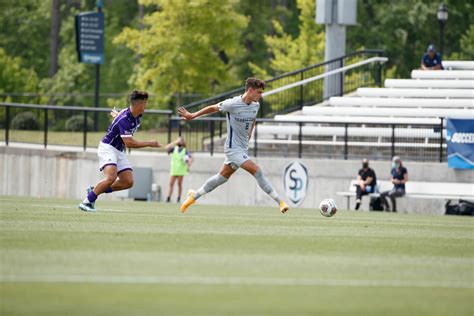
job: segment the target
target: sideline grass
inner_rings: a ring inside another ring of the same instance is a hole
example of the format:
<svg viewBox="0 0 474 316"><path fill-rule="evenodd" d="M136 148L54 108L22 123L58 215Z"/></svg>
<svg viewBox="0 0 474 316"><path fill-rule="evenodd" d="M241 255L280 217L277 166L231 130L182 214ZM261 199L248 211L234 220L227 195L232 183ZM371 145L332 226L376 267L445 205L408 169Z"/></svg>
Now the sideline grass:
<svg viewBox="0 0 474 316"><path fill-rule="evenodd" d="M81 148L83 145L84 137L83 132L57 131L48 131L47 138L48 145L76 146ZM16 142L20 143L39 144L44 144L44 133L42 130L38 131L18 130L9 130L9 142L12 143ZM209 137L209 133L201 131L194 131L190 134L185 131L182 133L186 134L187 143L189 150L196 151L202 150L202 142ZM146 130L138 130L140 131L133 136L138 140L147 141L145 140L155 139L163 145L168 143L168 131L159 131L161 132ZM88 147L96 148L105 134L105 130L98 132L87 131L86 142ZM5 130L0 128L0 141L5 141ZM175 129L171 135L171 139L174 140L178 137L178 133ZM157 150L144 148L142 150Z"/></svg>
<svg viewBox="0 0 474 316"><path fill-rule="evenodd" d="M474 257L473 234L474 220L466 217L438 217L362 212L339 212L334 218L324 218L314 210L290 210L289 214L281 215L276 208L249 207L193 206L186 215L179 214L177 205L135 202L99 201L97 214L80 212L76 206L79 201L12 197L0 197L0 252L0 315L224 315L472 315L474 311L473 269Z"/></svg>

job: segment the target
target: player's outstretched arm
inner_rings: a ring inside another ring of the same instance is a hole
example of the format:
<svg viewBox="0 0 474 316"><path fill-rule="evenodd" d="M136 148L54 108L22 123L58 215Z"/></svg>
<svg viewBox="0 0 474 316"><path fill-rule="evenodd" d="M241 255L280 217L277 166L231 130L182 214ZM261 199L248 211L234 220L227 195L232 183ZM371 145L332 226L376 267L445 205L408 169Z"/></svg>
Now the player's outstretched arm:
<svg viewBox="0 0 474 316"><path fill-rule="evenodd" d="M177 139L170 143L166 145L165 144L165 149L168 151L172 149L181 141L182 137L178 137Z"/></svg>
<svg viewBox="0 0 474 316"><path fill-rule="evenodd" d="M205 115L212 114L218 112L219 112L219 107L216 103L215 105L211 105L204 108L196 112L192 113L188 111L187 110L187 109L183 107L179 107L177 111L178 111L178 115L182 117L182 119L186 120L187 121L192 120L198 117Z"/></svg>
<svg viewBox="0 0 474 316"><path fill-rule="evenodd" d="M122 137L122 139L124 143L127 148L137 148L152 147L157 148L161 147L161 145L158 141L154 140L146 141L140 141L136 140L132 137Z"/></svg>

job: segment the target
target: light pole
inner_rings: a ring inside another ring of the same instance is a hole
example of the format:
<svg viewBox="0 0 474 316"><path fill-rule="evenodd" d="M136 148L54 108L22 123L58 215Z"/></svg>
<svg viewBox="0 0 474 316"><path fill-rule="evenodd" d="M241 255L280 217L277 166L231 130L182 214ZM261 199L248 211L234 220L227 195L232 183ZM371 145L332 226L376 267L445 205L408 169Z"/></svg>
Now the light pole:
<svg viewBox="0 0 474 316"><path fill-rule="evenodd" d="M444 31L444 27L447 21L448 17L448 13L447 6L443 3L442 2L439 6L437 13L437 18L439 22L440 28L439 47L439 51L441 56L443 56L443 43Z"/></svg>

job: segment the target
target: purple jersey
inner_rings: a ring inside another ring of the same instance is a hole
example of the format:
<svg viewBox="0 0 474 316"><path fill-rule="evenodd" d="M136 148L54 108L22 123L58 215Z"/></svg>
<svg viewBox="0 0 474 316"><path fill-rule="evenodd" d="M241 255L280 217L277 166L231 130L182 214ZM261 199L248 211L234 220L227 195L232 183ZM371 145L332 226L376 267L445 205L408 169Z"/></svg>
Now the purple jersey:
<svg viewBox="0 0 474 316"><path fill-rule="evenodd" d="M141 115L135 118L132 114L129 108L120 113L113 121L109 127L106 134L102 140L102 143L109 144L115 148L120 151L125 151L125 145L122 139L124 137L132 137L140 125L140 119Z"/></svg>

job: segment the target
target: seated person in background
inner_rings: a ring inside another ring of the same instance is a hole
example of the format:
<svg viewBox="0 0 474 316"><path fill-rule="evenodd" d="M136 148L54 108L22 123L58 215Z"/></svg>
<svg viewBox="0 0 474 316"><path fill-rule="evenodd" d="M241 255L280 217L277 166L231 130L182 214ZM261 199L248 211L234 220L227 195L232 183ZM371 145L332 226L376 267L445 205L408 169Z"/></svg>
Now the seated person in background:
<svg viewBox="0 0 474 316"><path fill-rule="evenodd" d="M437 53L434 45L429 45L427 49L427 53L424 54L421 63L421 69L424 70L443 70L441 56L439 53Z"/></svg>
<svg viewBox="0 0 474 316"><path fill-rule="evenodd" d="M374 192L376 184L377 184L376 175L373 169L369 168L369 161L365 157L362 161L362 169L359 170L357 179L358 183L356 186L356 204L355 209L358 210L360 206L362 196Z"/></svg>
<svg viewBox="0 0 474 316"><path fill-rule="evenodd" d="M392 166L391 173L392 177L391 181L394 185L392 190L381 193L380 197L387 211L390 211L389 204L388 206L387 196L390 198L392 206L392 211L396 213L396 198L405 195L405 184L408 180L408 176L407 169L403 167L401 159L397 156L394 156L392 160Z"/></svg>

